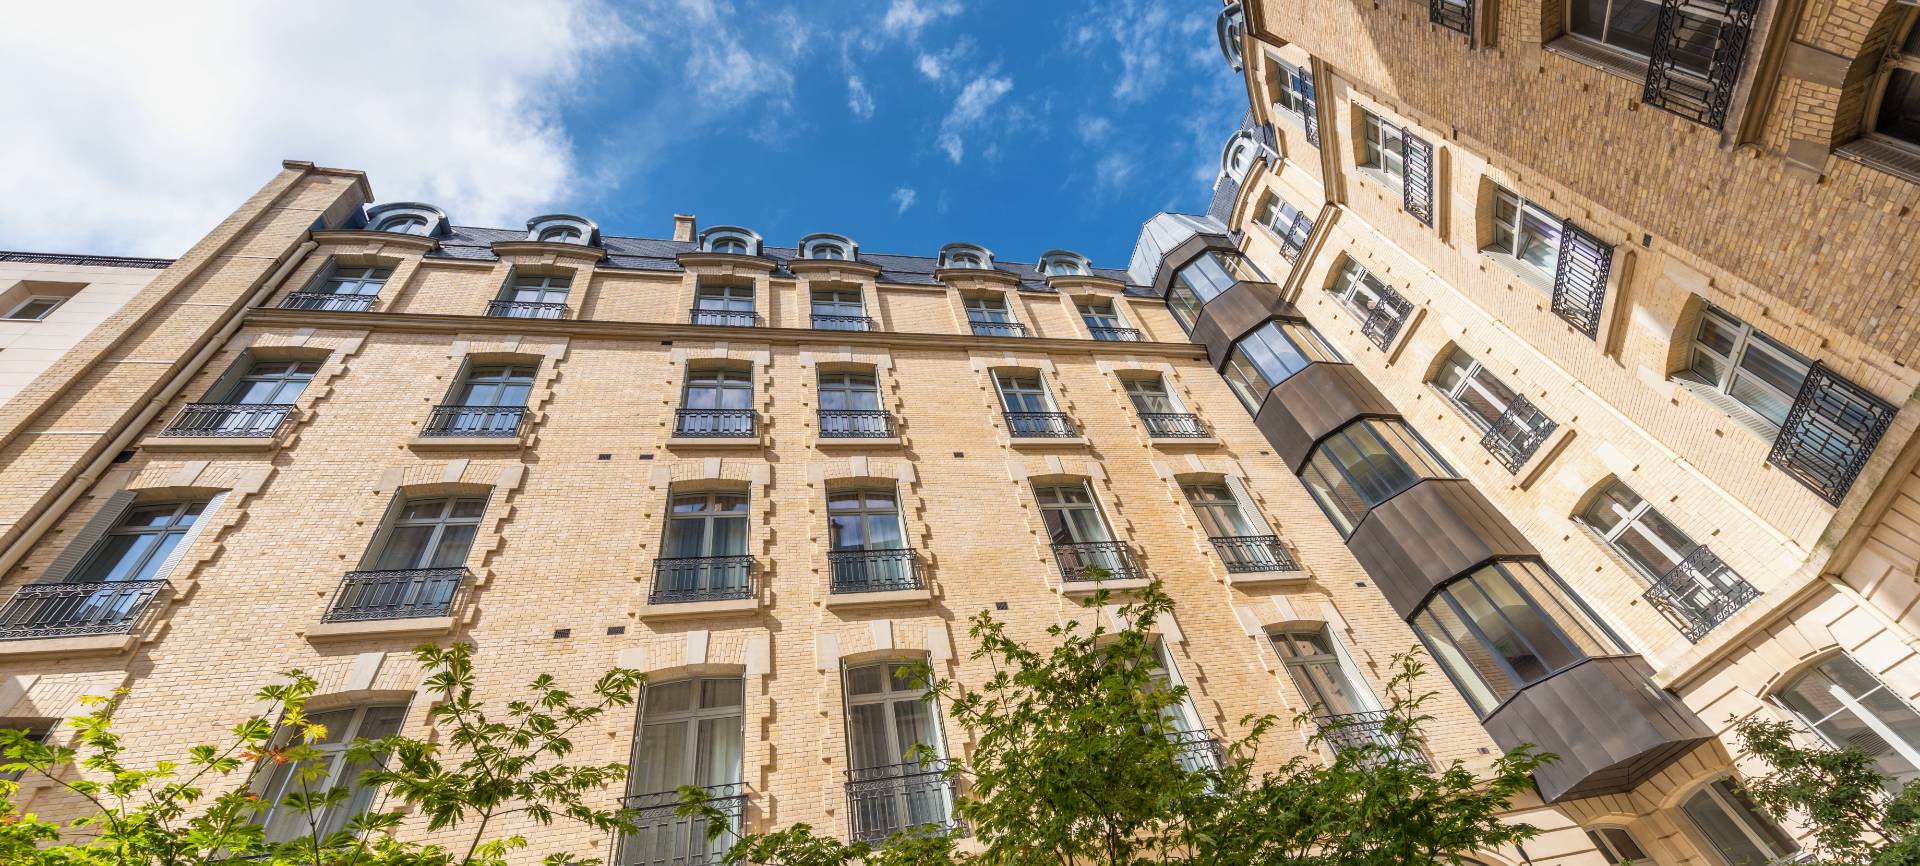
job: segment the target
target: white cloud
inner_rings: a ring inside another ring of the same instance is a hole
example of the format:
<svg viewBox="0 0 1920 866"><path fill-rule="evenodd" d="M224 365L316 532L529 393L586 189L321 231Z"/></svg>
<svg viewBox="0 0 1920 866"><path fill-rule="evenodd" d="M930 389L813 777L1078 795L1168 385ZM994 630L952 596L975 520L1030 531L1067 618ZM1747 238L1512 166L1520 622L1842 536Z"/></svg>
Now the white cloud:
<svg viewBox="0 0 1920 866"><path fill-rule="evenodd" d="M911 188L901 187L895 190L891 197L896 206L896 215L903 214L914 205L917 199L917 191Z"/></svg>
<svg viewBox="0 0 1920 866"><path fill-rule="evenodd" d="M956 69L973 51L975 46L972 37L962 34L945 50L931 51L922 50L916 55L915 65L920 74L931 81L943 83L949 81L952 74Z"/></svg>
<svg viewBox="0 0 1920 866"><path fill-rule="evenodd" d="M1133 175L1136 167L1132 159L1119 153L1110 153L1099 159L1095 165L1096 182L1098 187L1104 190L1112 190L1121 186Z"/></svg>
<svg viewBox="0 0 1920 866"><path fill-rule="evenodd" d="M1096 20L1075 30L1071 43L1075 48L1098 51L1100 55L1119 57L1121 72L1114 78L1113 97L1124 102L1141 102L1160 89L1169 79L1169 54L1176 50L1184 50L1191 44L1196 22L1200 25L1207 23L1203 11L1196 11L1177 24L1172 21L1171 5L1154 0L1127 0L1117 9L1101 6ZM1111 46L1094 46L1103 36ZM1169 33L1180 37L1170 39Z"/></svg>
<svg viewBox="0 0 1920 866"><path fill-rule="evenodd" d="M960 4L955 0L893 0L882 20L882 30L890 37L913 39L917 37L922 29L939 18L957 15L961 10Z"/></svg>
<svg viewBox="0 0 1920 866"><path fill-rule="evenodd" d="M1112 123L1107 117L1082 115L1079 123L1076 128L1076 134L1083 143L1096 144L1105 139L1112 131Z"/></svg>
<svg viewBox="0 0 1920 866"><path fill-rule="evenodd" d="M917 57L917 69L925 77L931 80L938 81L944 77L945 73L944 63L940 57L934 54L922 53Z"/></svg>
<svg viewBox="0 0 1920 866"><path fill-rule="evenodd" d="M970 81L957 97L951 110L942 121L937 142L952 163L960 164L966 151L962 135L985 119L987 112L1013 88L1011 77L996 77L989 74L977 77Z"/></svg>
<svg viewBox="0 0 1920 866"><path fill-rule="evenodd" d="M860 76L856 75L850 75L847 82L848 90L848 108L856 116L862 119L869 119L873 116L875 109L873 97Z"/></svg>

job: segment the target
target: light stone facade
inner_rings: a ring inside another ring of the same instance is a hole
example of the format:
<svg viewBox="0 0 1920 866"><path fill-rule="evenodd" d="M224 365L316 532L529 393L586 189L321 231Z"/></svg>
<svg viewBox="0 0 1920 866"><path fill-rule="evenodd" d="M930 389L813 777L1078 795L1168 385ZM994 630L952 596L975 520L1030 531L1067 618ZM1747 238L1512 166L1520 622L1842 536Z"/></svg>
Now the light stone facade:
<svg viewBox="0 0 1920 866"><path fill-rule="evenodd" d="M169 264L168 260L17 252L0 252L0 404L4 404L91 332L104 323ZM57 300L59 304L47 313L30 303L37 299Z"/></svg>

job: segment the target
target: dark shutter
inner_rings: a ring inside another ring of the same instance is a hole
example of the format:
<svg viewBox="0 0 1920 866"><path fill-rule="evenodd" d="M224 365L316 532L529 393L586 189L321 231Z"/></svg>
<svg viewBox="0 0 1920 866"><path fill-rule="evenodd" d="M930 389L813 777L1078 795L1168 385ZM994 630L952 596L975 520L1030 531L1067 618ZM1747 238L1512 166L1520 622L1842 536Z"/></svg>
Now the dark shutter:
<svg viewBox="0 0 1920 866"><path fill-rule="evenodd" d="M1643 91L1644 102L1710 128L1720 129L1725 121L1734 87L1740 73L1759 0L1662 0Z"/></svg>
<svg viewBox="0 0 1920 866"><path fill-rule="evenodd" d="M1896 408L1865 389L1833 373L1823 364L1815 361L1774 441L1768 460L1833 505L1840 504L1890 424Z"/></svg>
<svg viewBox="0 0 1920 866"><path fill-rule="evenodd" d="M64 583L74 575L107 533L118 525L135 500L135 492L123 490L110 495L99 509L73 537L47 568L38 583Z"/></svg>
<svg viewBox="0 0 1920 866"><path fill-rule="evenodd" d="M1551 304L1553 312L1590 338L1597 338L1613 251L1613 247L1581 229L1570 220L1563 220L1557 266L1554 281Z"/></svg>
<svg viewBox="0 0 1920 866"><path fill-rule="evenodd" d="M1403 130L1401 138L1403 153L1403 208L1426 225L1433 226L1432 146L1422 139Z"/></svg>
<svg viewBox="0 0 1920 866"><path fill-rule="evenodd" d="M1316 148L1320 146L1319 123L1317 112L1317 97L1311 68L1303 69L1302 81L1303 95L1307 103L1303 118L1305 125L1307 141Z"/></svg>
<svg viewBox="0 0 1920 866"><path fill-rule="evenodd" d="M1451 0L1429 0L1429 22L1471 37L1473 25L1473 15L1472 0L1464 0L1456 3Z"/></svg>

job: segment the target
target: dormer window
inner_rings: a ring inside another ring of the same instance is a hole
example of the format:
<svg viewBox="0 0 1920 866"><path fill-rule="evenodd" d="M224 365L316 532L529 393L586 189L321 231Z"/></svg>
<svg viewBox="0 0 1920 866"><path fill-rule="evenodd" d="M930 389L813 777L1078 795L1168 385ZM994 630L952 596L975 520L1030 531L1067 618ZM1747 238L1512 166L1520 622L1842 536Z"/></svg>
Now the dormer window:
<svg viewBox="0 0 1920 866"><path fill-rule="evenodd" d="M410 234L424 234L427 222L424 218L412 215L400 215L385 219L375 227L376 231Z"/></svg>
<svg viewBox="0 0 1920 866"><path fill-rule="evenodd" d="M760 256L762 243L760 236L749 230L736 227L722 226L708 229L701 234L701 249L705 252L746 256Z"/></svg>
<svg viewBox="0 0 1920 866"><path fill-rule="evenodd" d="M857 260L857 244L842 236L824 233L807 235L799 241L798 247L801 258L821 260Z"/></svg>
<svg viewBox="0 0 1920 866"><path fill-rule="evenodd" d="M1090 262L1083 256L1066 250L1052 250L1042 255L1039 266L1041 273L1046 276L1082 276L1091 274Z"/></svg>
<svg viewBox="0 0 1920 866"><path fill-rule="evenodd" d="M368 208L366 212L366 225L373 231L431 237L443 235L449 222L444 213L429 205L410 202L396 202Z"/></svg>
<svg viewBox="0 0 1920 866"><path fill-rule="evenodd" d="M572 215L555 214L533 218L528 223L528 240L537 242L594 245L599 241L598 227L592 221Z"/></svg>
<svg viewBox="0 0 1920 866"><path fill-rule="evenodd" d="M1243 67L1242 34L1244 30L1244 16L1241 4L1237 2L1225 7L1218 17L1216 27L1219 46L1223 56L1234 70L1239 72Z"/></svg>
<svg viewBox="0 0 1920 866"><path fill-rule="evenodd" d="M993 269L993 258L991 253L983 248L968 244L951 244L941 250L936 267L943 269L955 268L960 269Z"/></svg>
<svg viewBox="0 0 1920 866"><path fill-rule="evenodd" d="M1258 153L1258 147L1250 133L1243 130L1231 137L1222 157L1222 170L1237 181L1243 181L1248 170L1252 165Z"/></svg>

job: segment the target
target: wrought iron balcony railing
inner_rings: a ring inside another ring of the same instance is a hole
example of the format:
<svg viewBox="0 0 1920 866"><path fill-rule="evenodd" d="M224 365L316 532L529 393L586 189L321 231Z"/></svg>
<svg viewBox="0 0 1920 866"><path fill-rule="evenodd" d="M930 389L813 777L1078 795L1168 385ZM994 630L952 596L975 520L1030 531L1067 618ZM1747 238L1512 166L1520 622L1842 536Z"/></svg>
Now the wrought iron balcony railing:
<svg viewBox="0 0 1920 866"><path fill-rule="evenodd" d="M1305 213L1297 213L1286 227L1274 227L1281 238L1281 253L1283 258L1290 263L1297 262L1310 238L1314 222Z"/></svg>
<svg viewBox="0 0 1920 866"><path fill-rule="evenodd" d="M1201 422L1197 415L1189 413L1140 413L1140 418L1152 438L1205 438L1212 434Z"/></svg>
<svg viewBox="0 0 1920 866"><path fill-rule="evenodd" d="M654 560L654 582L649 598L650 604L669 604L748 599L754 592L754 560L749 554L694 557L665 557Z"/></svg>
<svg viewBox="0 0 1920 866"><path fill-rule="evenodd" d="M1297 571L1301 568L1291 555L1285 544L1275 535L1266 535L1211 537L1210 541L1229 573L1242 573L1288 571Z"/></svg>
<svg viewBox="0 0 1920 866"><path fill-rule="evenodd" d="M1380 349L1385 350L1390 347L1400 332L1414 305L1390 286L1380 285L1378 298L1364 314L1361 330L1363 334Z"/></svg>
<svg viewBox="0 0 1920 866"><path fill-rule="evenodd" d="M747 797L744 784L708 785L704 789L708 804L720 811L730 823L733 832L711 841L707 839L708 821L704 816L680 816L677 811L681 798L680 791L666 791L626 797L621 802L631 829L617 838L615 866L722 866L729 863L724 855L741 828Z"/></svg>
<svg viewBox="0 0 1920 866"><path fill-rule="evenodd" d="M294 408L293 404L192 403L185 406L160 434L164 437L204 437L267 438L276 434Z"/></svg>
<svg viewBox="0 0 1920 866"><path fill-rule="evenodd" d="M1814 362L1776 436L1767 460L1835 506L1845 497L1891 423L1896 407L1864 388L1832 372L1823 362Z"/></svg>
<svg viewBox="0 0 1920 866"><path fill-rule="evenodd" d="M1417 746L1402 739L1386 729L1387 711L1366 711L1346 714L1316 714L1314 719L1322 734L1325 744L1337 754L1364 748L1370 753L1361 757L1361 764L1368 766L1376 766L1395 758L1425 766L1431 766L1429 759Z"/></svg>
<svg viewBox="0 0 1920 866"><path fill-rule="evenodd" d="M1195 730L1175 732L1169 735L1176 748L1176 759L1180 766L1190 772L1221 769L1225 764L1225 751L1222 743L1207 730L1203 728Z"/></svg>
<svg viewBox="0 0 1920 866"><path fill-rule="evenodd" d="M924 589L926 585L922 564L915 550L908 548L892 549L862 549L832 550L827 553L830 573L830 591L834 594L876 592Z"/></svg>
<svg viewBox="0 0 1920 866"><path fill-rule="evenodd" d="M974 335L1000 337L1025 337L1027 334L1025 326L1016 322L998 322L974 320L970 320L971 330Z"/></svg>
<svg viewBox="0 0 1920 866"><path fill-rule="evenodd" d="M889 412L882 410L819 410L819 435L824 438L888 438L896 435L893 419Z"/></svg>
<svg viewBox="0 0 1920 866"><path fill-rule="evenodd" d="M743 438L756 436L756 414L751 409L722 410L680 409L676 413L675 435L690 437Z"/></svg>
<svg viewBox="0 0 1920 866"><path fill-rule="evenodd" d="M1558 426L1524 396L1515 394L1506 409L1484 435L1480 444L1511 474L1517 474Z"/></svg>
<svg viewBox="0 0 1920 866"><path fill-rule="evenodd" d="M519 434L526 412L524 407L442 405L434 408L419 434L424 437L513 437Z"/></svg>
<svg viewBox="0 0 1920 866"><path fill-rule="evenodd" d="M1675 566L1650 585L1642 596L1658 610L1689 640L1696 643L1760 594L1706 546L1698 544Z"/></svg>
<svg viewBox="0 0 1920 866"><path fill-rule="evenodd" d="M815 313L810 317L813 329L824 330L865 332L874 330L874 322L870 317L850 315L832 315Z"/></svg>
<svg viewBox="0 0 1920 866"><path fill-rule="evenodd" d="M150 609L157 609L150 603L170 587L164 579L147 581L45 583L21 585L0 611L0 641L44 638L132 634Z"/></svg>
<svg viewBox="0 0 1920 866"><path fill-rule="evenodd" d="M753 327L757 322L757 314L752 311L713 310L696 308L690 311L690 324L735 327Z"/></svg>
<svg viewBox="0 0 1920 866"><path fill-rule="evenodd" d="M486 315L492 317L540 319L564 319L568 317L569 310L565 303L507 301L503 300L492 300L489 305Z"/></svg>
<svg viewBox="0 0 1920 866"><path fill-rule="evenodd" d="M281 306L285 309L294 309L328 311L364 312L370 310L377 300L378 295L356 295L325 292L291 292L285 298Z"/></svg>
<svg viewBox="0 0 1920 866"><path fill-rule="evenodd" d="M1145 573L1126 544L1119 541L1094 541L1086 542L1054 543L1052 548L1063 579L1067 581L1119 580L1144 577ZM1089 566L1105 569L1108 574L1102 578L1088 572Z"/></svg>
<svg viewBox="0 0 1920 866"><path fill-rule="evenodd" d="M1003 412L1010 436L1017 438L1072 438L1080 435L1078 428L1067 414L1058 412Z"/></svg>
<svg viewBox="0 0 1920 866"><path fill-rule="evenodd" d="M465 567L354 571L345 575L322 621L329 623L440 617L452 616L471 582L471 575Z"/></svg>
<svg viewBox="0 0 1920 866"><path fill-rule="evenodd" d="M955 782L946 775L946 760L923 762L911 762L851 770L847 771L846 790L850 835L853 840L877 844L898 833L910 830L922 832L949 832L960 829L952 811L957 792Z"/></svg>
<svg viewBox="0 0 1920 866"><path fill-rule="evenodd" d="M1089 326L1089 331L1093 338L1100 341L1142 341L1142 335L1138 329L1123 327Z"/></svg>

